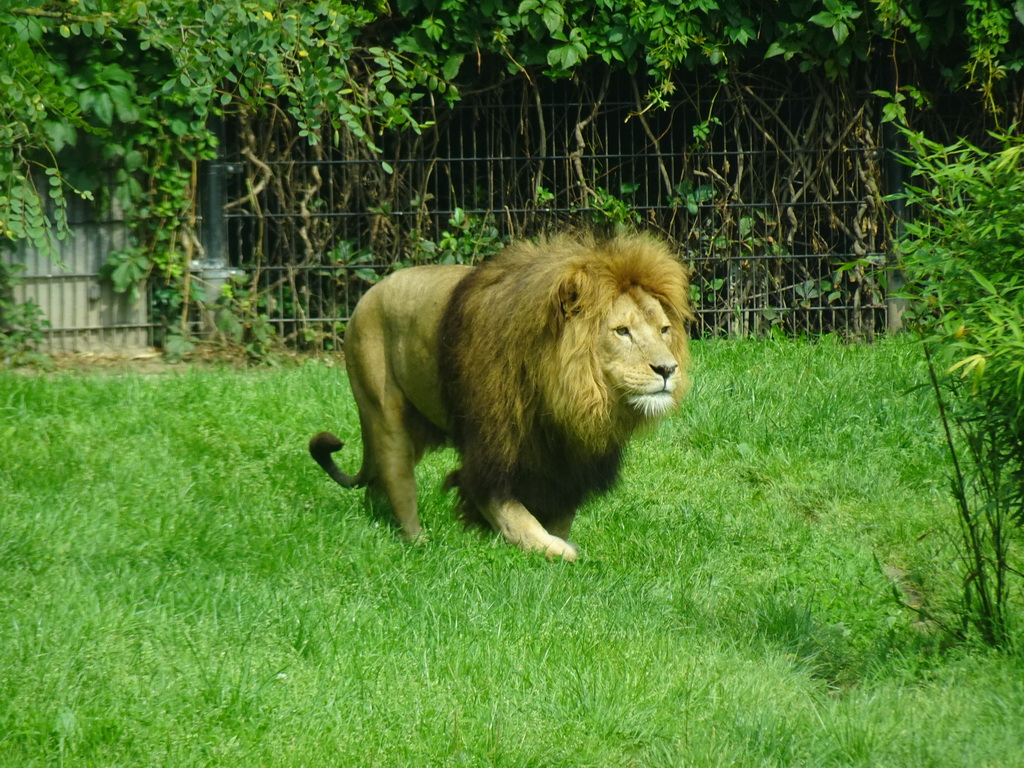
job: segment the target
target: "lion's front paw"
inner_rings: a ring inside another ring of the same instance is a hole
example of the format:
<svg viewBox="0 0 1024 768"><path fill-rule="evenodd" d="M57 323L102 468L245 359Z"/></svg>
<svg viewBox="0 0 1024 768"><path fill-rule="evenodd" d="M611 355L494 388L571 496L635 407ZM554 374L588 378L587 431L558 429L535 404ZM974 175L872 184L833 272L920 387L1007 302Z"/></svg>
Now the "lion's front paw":
<svg viewBox="0 0 1024 768"><path fill-rule="evenodd" d="M526 552L542 552L549 561L559 558L572 562L577 558L577 547L568 541L547 531L527 509L518 501L513 500L487 507L483 511L484 515L494 528L500 531L506 542L519 548Z"/></svg>
<svg viewBox="0 0 1024 768"><path fill-rule="evenodd" d="M507 542L528 553L542 553L550 562L560 558L569 562L576 561L579 551L574 543L542 531L531 532L532 535L522 535L514 537L506 537Z"/></svg>
<svg viewBox="0 0 1024 768"><path fill-rule="evenodd" d="M571 542L551 535L542 550L548 560L553 560L561 558L568 562L572 562L576 560L578 555L578 548Z"/></svg>

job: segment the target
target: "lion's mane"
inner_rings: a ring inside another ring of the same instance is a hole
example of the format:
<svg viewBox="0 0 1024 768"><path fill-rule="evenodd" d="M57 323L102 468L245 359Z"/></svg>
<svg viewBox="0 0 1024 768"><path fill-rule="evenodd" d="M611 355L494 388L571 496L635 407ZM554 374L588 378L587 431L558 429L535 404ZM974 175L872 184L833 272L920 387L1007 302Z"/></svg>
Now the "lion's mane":
<svg viewBox="0 0 1024 768"><path fill-rule="evenodd" d="M470 273L456 288L441 326L440 363L444 397L452 420L452 438L464 461L448 482L459 488L465 520L480 523L478 511L482 498L518 499L543 523L572 513L586 497L609 489L617 478L622 450L630 435L649 420L642 411L621 404L604 384L596 341L616 297L638 287L660 302L673 328L670 349L680 368L681 382L672 395L677 403L689 388L685 371L689 356L684 326L692 317L689 307L689 285L685 268L661 241L644 235L621 235L602 241L588 235L559 235L536 243L522 242L509 247Z"/></svg>

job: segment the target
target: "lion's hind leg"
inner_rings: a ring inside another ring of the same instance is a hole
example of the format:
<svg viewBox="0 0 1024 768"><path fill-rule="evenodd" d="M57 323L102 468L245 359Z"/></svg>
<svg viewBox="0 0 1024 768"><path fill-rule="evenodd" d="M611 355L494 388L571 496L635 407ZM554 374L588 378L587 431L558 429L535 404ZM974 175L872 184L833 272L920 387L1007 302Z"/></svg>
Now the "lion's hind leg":
<svg viewBox="0 0 1024 768"><path fill-rule="evenodd" d="M373 458L373 479L370 484L373 490L382 492L389 504L403 539L410 541L421 541L425 538L418 512L417 483L414 470L425 452L444 444L445 434L415 410L407 401L396 397L378 412L378 418L366 419L364 426L364 441Z"/></svg>
<svg viewBox="0 0 1024 768"><path fill-rule="evenodd" d="M504 502L490 501L485 504L482 513L495 530L500 533L506 542L528 552L542 552L549 560L560 557L571 562L577 558L577 549L574 544L548 532L532 514L519 501L509 500Z"/></svg>
<svg viewBox="0 0 1024 768"><path fill-rule="evenodd" d="M373 359L365 358L350 374L350 381L358 407L363 442L364 462L360 474L367 486L367 503L374 512L379 508L377 501L382 494L385 498L403 539L410 541L423 540L424 534L418 512L415 467L426 450L441 442L444 436L418 413L399 388L391 385L377 375L384 364L377 365Z"/></svg>
<svg viewBox="0 0 1024 768"><path fill-rule="evenodd" d="M373 497L379 492L385 496L403 539L413 541L421 539L424 534L418 513L417 486L414 469L420 453L410 436L400 431L383 433L379 429L370 439L375 457L374 475L367 498L373 504Z"/></svg>

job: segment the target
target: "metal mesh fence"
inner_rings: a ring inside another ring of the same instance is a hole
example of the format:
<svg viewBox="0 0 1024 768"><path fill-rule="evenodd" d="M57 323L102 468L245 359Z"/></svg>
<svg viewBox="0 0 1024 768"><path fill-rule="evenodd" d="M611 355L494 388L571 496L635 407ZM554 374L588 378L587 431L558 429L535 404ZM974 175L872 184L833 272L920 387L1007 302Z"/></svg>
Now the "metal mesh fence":
<svg viewBox="0 0 1024 768"><path fill-rule="evenodd" d="M12 288L10 298L18 305L29 301L38 308L47 324L41 329L48 352L61 353L87 350L96 353L133 353L151 345L155 324L149 321L146 304L146 285L141 285L133 293L117 293L103 274L103 266L109 254L125 246L127 234L121 211L115 207L102 217L97 216L96 208L80 199L70 198L68 208L68 218L71 237L60 243L59 264L24 241L9 250L0 251L2 262L17 271L17 282ZM5 319L0 312L0 331L4 328Z"/></svg>
<svg viewBox="0 0 1024 768"><path fill-rule="evenodd" d="M252 276L246 294L284 338L302 345L334 345L355 300L380 274L397 266L436 261L474 262L497 249L502 241L561 226L634 226L670 237L691 265L698 335L837 333L869 338L885 326L884 296L876 276L888 249L882 142L866 93L845 92L832 83L803 82L799 90L790 83L749 78L684 87L671 110L645 110L633 79L608 77L588 85L513 80L466 97L455 106L425 105L419 117L434 124L420 133L390 134L379 157L343 136L338 144L308 145L281 116L241 121L226 136L223 163L227 252L231 264Z"/></svg>

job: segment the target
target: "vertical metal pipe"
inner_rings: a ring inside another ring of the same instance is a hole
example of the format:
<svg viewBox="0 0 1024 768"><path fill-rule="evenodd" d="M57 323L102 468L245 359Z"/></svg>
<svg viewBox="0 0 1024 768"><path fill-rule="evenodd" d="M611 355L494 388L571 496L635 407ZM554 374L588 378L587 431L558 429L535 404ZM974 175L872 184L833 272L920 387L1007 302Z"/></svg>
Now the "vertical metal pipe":
<svg viewBox="0 0 1024 768"><path fill-rule="evenodd" d="M202 320L202 333L211 334L216 331L216 321L213 307L219 297L223 286L231 276L239 271L230 268L228 261L227 244L227 221L224 211L226 196L226 176L229 165L223 157L224 127L222 117L212 116L209 120L211 129L218 139L217 157L201 165L199 182L200 202L200 239L203 249L203 258L192 262L191 267L198 275L204 290L204 308Z"/></svg>
<svg viewBox="0 0 1024 768"><path fill-rule="evenodd" d="M903 329L902 317L906 307L906 300L897 297L906 284L906 275L897 253L897 242L903 237L906 208L903 199L894 199L890 204L893 220L891 239L886 256L886 322L888 331L893 334ZM882 124L884 182L888 195L903 193L907 179L907 169L900 157L906 155L908 148L904 135L892 121ZM890 57L888 74L890 93L895 95L898 88L898 74L895 63Z"/></svg>

